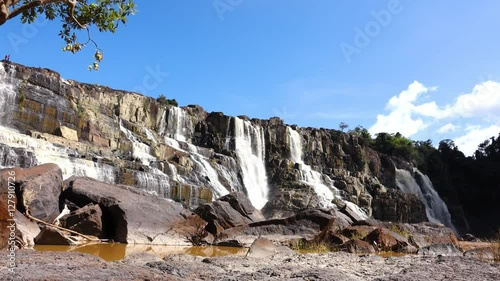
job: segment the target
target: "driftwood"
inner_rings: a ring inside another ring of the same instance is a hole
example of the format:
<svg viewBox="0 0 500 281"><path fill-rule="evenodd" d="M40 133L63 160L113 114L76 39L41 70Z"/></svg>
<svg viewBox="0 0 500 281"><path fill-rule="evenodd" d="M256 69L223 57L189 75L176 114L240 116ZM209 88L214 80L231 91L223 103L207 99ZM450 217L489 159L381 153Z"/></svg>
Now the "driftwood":
<svg viewBox="0 0 500 281"><path fill-rule="evenodd" d="M34 217L29 214L29 210L26 210L26 214L25 215L30 219L37 222L63 231L66 231L72 234L76 235L93 242L101 242L101 240L100 239L91 237L72 230L61 227L54 224L48 223Z"/></svg>

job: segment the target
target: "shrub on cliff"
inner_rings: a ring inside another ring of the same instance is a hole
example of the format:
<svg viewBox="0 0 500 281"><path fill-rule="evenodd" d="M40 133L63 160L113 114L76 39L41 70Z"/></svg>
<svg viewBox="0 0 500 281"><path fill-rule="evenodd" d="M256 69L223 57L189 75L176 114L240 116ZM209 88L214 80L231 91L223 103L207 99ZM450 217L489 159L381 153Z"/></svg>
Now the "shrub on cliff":
<svg viewBox="0 0 500 281"><path fill-rule="evenodd" d="M178 106L178 101L177 103L176 99L168 99L162 94L155 100L162 105L169 105Z"/></svg>

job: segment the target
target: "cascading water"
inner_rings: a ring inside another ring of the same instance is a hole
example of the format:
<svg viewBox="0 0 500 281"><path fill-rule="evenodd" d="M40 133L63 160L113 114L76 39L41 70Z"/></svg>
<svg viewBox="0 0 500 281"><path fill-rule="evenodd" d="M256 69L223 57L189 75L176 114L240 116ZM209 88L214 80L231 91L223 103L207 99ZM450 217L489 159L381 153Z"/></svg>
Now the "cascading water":
<svg viewBox="0 0 500 281"><path fill-rule="evenodd" d="M422 200L426 207L426 213L430 222L441 223L455 230L455 229L451 220L451 216L447 207L443 200L439 197L438 193L434 189L432 183L429 178L417 169L414 169L415 178L408 170L400 169L396 169L396 181L397 185L403 192L417 195ZM416 181L415 177L419 178L420 184Z"/></svg>
<svg viewBox="0 0 500 281"><path fill-rule="evenodd" d="M11 77L16 76L13 74L7 74L4 68L9 66L5 64L0 65L0 125L6 126L10 124L13 114L14 110L17 106L15 101L16 97L17 88L15 79ZM11 71L15 71L12 68Z"/></svg>
<svg viewBox="0 0 500 281"><path fill-rule="evenodd" d="M299 133L287 126L287 130L290 142L291 160L301 165L300 175L301 177L301 181L306 183L312 186L317 194L321 199L321 203L322 207L332 207L334 203L331 203L335 196L338 191L333 185L329 187L324 184L321 178L321 174L319 172L315 171L308 165L303 162L302 158L303 154L302 147L301 137Z"/></svg>
<svg viewBox="0 0 500 281"><path fill-rule="evenodd" d="M132 142L133 148L132 155L134 159L138 159L145 165L149 165L151 161L156 161L157 159L153 156L151 154L151 148L150 146L139 141L137 137L129 130L123 126L121 119L120 120L120 124L119 122L120 129L126 136L128 140Z"/></svg>
<svg viewBox="0 0 500 281"><path fill-rule="evenodd" d="M242 172L244 187L245 187L249 198L252 203L257 209L261 209L266 203L269 190L265 165L265 146L264 135L261 127L252 125L250 121L245 121L237 117L234 117L235 131L235 147L237 156L239 160Z"/></svg>
<svg viewBox="0 0 500 281"><path fill-rule="evenodd" d="M301 181L313 187L316 193L321 199L321 207L330 208L335 205L331 202L335 197L341 200L346 204L348 208L354 212L360 217L364 219L368 218L364 211L360 209L357 205L351 202L343 200L338 189L335 187L331 178L318 172L313 170L309 165L305 164L303 160L302 141L300 134L295 130L289 127L287 127L288 136L290 145L291 159L293 162L300 164L301 168L299 172L301 177Z"/></svg>
<svg viewBox="0 0 500 281"><path fill-rule="evenodd" d="M206 182L211 187L214 192L214 199L229 193L226 187L221 183L217 172L209 161L209 157L201 152L199 148L192 144L188 143L191 136L191 131L193 126L190 118L185 111L178 107L172 107L165 110L165 115L168 115L168 119L163 117L160 121L160 128L164 128L159 131L160 133L164 133L164 140L166 144L178 150L188 153L192 161L197 172L196 174L201 176L200 182Z"/></svg>
<svg viewBox="0 0 500 281"><path fill-rule="evenodd" d="M193 128L192 121L184 110L178 107L171 107L165 111L165 114L169 116L167 118L161 117L168 120L164 129L162 128L164 131L165 136L179 141L186 142L191 138L191 128Z"/></svg>
<svg viewBox="0 0 500 281"><path fill-rule="evenodd" d="M223 186L219 180L217 172L215 170L203 155L200 154L197 147L189 143L187 144L188 150L193 157L191 158L196 165L199 172L204 175L208 178L217 198L225 195L229 193L227 189Z"/></svg>
<svg viewBox="0 0 500 281"><path fill-rule="evenodd" d="M56 146L49 142L42 139L36 139L20 133L12 129L4 127L0 127L0 143L4 144L12 148L24 148L27 152L31 152L35 156L37 164L54 163L60 167L63 173L63 178L66 179L72 176L85 176L90 177L109 183L115 183L116 176L115 173L115 168L109 165L80 158L70 157L67 155L72 154L77 155L78 153L67 148Z"/></svg>

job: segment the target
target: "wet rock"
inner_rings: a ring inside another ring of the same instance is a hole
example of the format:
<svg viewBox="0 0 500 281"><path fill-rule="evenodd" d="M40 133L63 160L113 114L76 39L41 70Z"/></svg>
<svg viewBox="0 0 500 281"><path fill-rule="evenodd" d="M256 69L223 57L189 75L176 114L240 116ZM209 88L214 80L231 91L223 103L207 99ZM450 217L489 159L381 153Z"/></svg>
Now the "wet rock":
<svg viewBox="0 0 500 281"><path fill-rule="evenodd" d="M352 204L345 204L344 207L340 209L340 211L348 216L353 222L360 221L367 219L366 215L362 213L363 211L359 209L360 208L356 205L351 203Z"/></svg>
<svg viewBox="0 0 500 281"><path fill-rule="evenodd" d="M100 236L103 227L101 219L102 213L101 209L98 205L90 204L72 212L68 215L61 218L61 226L68 229L73 230L82 234L96 236Z"/></svg>

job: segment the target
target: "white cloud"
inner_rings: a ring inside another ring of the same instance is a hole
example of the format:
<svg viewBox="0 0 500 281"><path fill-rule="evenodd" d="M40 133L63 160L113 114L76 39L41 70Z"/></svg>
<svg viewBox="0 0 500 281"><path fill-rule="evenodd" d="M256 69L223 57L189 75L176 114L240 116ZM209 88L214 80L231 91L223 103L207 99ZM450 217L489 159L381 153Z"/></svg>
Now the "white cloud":
<svg viewBox="0 0 500 281"><path fill-rule="evenodd" d="M437 89L437 87L426 87L418 81L414 81L409 87L398 95L390 98L385 108L389 113L385 115L381 114L377 116L377 120L370 130L372 134L380 132L385 132L394 133L399 132L408 138L427 128L432 124L437 125L447 119L453 120L458 118L462 121L477 123L482 120L483 127L490 126L484 129L478 125L464 127L467 134L455 140L460 141L466 151L474 151L479 143L488 137L487 136L482 139L485 134L489 134L500 125L500 119L498 116L500 112L500 82L492 81L486 81L474 86L471 92L459 95L453 102L440 106L434 101L419 104L419 100L423 99L423 94ZM446 124L441 124L434 133L446 134L457 131L459 127L450 122ZM496 133L500 132L498 128Z"/></svg>
<svg viewBox="0 0 500 281"><path fill-rule="evenodd" d="M412 116L414 111L418 112L424 109L417 110L414 104L418 99L420 95L436 89L436 87L430 88L425 87L425 86L417 81L414 81L407 89L403 91L397 96L393 96L386 105L386 109L391 111L386 115L381 114L377 116L377 122L368 130L373 134L381 132L396 133L398 132L407 137L415 134L429 126L420 118L415 118Z"/></svg>
<svg viewBox="0 0 500 281"><path fill-rule="evenodd" d="M500 111L500 83L493 81L487 81L473 87L472 93L460 95L452 106L446 108L445 110L448 116L475 117L481 116L482 117L487 117L491 115L497 115Z"/></svg>
<svg viewBox="0 0 500 281"><path fill-rule="evenodd" d="M464 135L455 139L454 141L460 151L462 151L465 155L469 156L473 154L477 149L478 145L485 140L491 137L497 137L500 132L500 126L496 125L492 125L486 128L476 127L470 127L470 130Z"/></svg>
<svg viewBox="0 0 500 281"><path fill-rule="evenodd" d="M437 132L441 134L452 132L454 132L457 128L458 127L452 124L453 123L448 123L439 128Z"/></svg>

